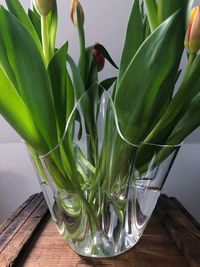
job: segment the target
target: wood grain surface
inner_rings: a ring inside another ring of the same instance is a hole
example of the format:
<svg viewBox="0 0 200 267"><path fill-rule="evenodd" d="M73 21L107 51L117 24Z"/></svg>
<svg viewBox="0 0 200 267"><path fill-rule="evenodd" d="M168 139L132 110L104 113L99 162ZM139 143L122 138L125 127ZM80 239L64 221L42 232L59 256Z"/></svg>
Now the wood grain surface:
<svg viewBox="0 0 200 267"><path fill-rule="evenodd" d="M153 266L174 266L181 267L188 266L185 259L177 248L175 242L170 237L163 226L160 223L159 219L156 214L154 214L143 236L136 246L128 252L116 257L108 259L90 259L79 256L68 247L63 239L59 235L54 225L50 219L46 217L46 223L43 225L38 234L31 243L29 248L24 251L23 255L16 266L21 267L26 267L47 266L51 267L55 266L64 267L62 266L73 267L78 266L82 267L87 266L114 266L118 267L131 266L146 266L144 267Z"/></svg>
<svg viewBox="0 0 200 267"><path fill-rule="evenodd" d="M174 199L170 199L166 196L162 195L159 200L157 207L158 214L162 221L164 225L174 240L188 262L192 267L200 266L200 236L199 225L194 219L184 208L178 201Z"/></svg>
<svg viewBox="0 0 200 267"><path fill-rule="evenodd" d="M9 266L13 266L15 263L15 261L22 251L26 246L33 235L35 231L39 225L42 219L48 212L47 207L43 194L39 193L32 196L15 212L14 212L12 216L4 222L0 228L0 267Z"/></svg>
<svg viewBox="0 0 200 267"><path fill-rule="evenodd" d="M16 233L16 229L11 231L11 236L6 235L9 241L3 241L0 248L5 247L3 250L3 258L0 253L0 267L12 266L19 267L86 267L84 266L107 267L170 267L200 266L199 258L200 250L198 253L199 235L200 237L199 225L175 199L171 199L165 196L161 196L157 208L154 212L146 229L139 242L129 251L119 256L106 259L93 259L79 256L69 247L59 234L55 226L46 210L46 205L44 200L40 199L41 196L35 196L31 200L37 207L29 213L29 218L25 220L23 216L21 215L23 221L16 226L18 235L12 233ZM2 231L0 237L1 242L2 233L4 237L12 222L5 228L1 227ZM19 214L27 210L27 202ZM33 226L37 223L36 231ZM19 224L24 226L23 227L19 229ZM173 220L168 218L173 215ZM188 246L184 243L187 242Z"/></svg>
<svg viewBox="0 0 200 267"><path fill-rule="evenodd" d="M0 225L0 234L2 234L2 233L11 223L21 212L32 200L33 199L38 195L36 194L34 194L30 196L16 211L8 218L1 224L3 225Z"/></svg>

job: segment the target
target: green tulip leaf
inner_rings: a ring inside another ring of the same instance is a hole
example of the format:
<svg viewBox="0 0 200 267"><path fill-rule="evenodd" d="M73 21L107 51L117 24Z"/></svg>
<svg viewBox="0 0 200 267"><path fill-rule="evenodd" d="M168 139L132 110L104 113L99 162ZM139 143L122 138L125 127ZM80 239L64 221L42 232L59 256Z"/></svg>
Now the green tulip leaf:
<svg viewBox="0 0 200 267"><path fill-rule="evenodd" d="M136 143L141 142L162 115L163 107L169 99L169 96L171 96L172 84L176 77L182 53L182 39L179 38L181 30L180 19L179 14L174 14L167 20L156 30L148 38L141 46L129 65L117 89L115 100L115 105L120 127L123 135L131 142ZM176 31L174 31L174 27L176 27Z"/></svg>
<svg viewBox="0 0 200 267"><path fill-rule="evenodd" d="M28 9L28 15L31 22L41 42L42 42L41 31L41 22L40 17L39 17L30 9Z"/></svg>
<svg viewBox="0 0 200 267"><path fill-rule="evenodd" d="M7 58L15 76L18 92L23 101L32 114L33 119L51 149L57 144L57 135L55 115L50 81L45 67L43 59L32 37L27 29L20 22L15 16L11 14L2 7L0 7L0 49L4 49L6 52ZM0 54L0 62L6 58Z"/></svg>
<svg viewBox="0 0 200 267"><path fill-rule="evenodd" d="M77 109L75 115L75 120L79 123L78 138L78 140L81 140L82 136L83 129L82 128L81 116L79 111Z"/></svg>
<svg viewBox="0 0 200 267"><path fill-rule="evenodd" d="M18 0L5 0L9 11L19 19L20 21L29 32L36 43L41 54L42 55L43 55L42 50L42 48L40 40L31 22L24 9Z"/></svg>
<svg viewBox="0 0 200 267"><path fill-rule="evenodd" d="M117 79L117 77L114 77L110 78L103 80L100 84L101 87L104 87L102 88L106 90L106 91L110 89L110 87L114 84Z"/></svg>
<svg viewBox="0 0 200 267"><path fill-rule="evenodd" d="M18 87L15 75L10 64L6 48L0 35L0 44L1 42L0 49L0 65L2 69L13 85L18 92Z"/></svg>
<svg viewBox="0 0 200 267"><path fill-rule="evenodd" d="M118 67L112 59L108 52L104 46L100 44L96 44L94 47L94 49L95 49L107 59L114 68L118 69Z"/></svg>
<svg viewBox="0 0 200 267"><path fill-rule="evenodd" d="M49 39L50 53L51 58L54 54L55 50L55 43L57 28L58 19L57 8L57 4L56 0L54 0L53 3L53 8L48 15L46 21L47 21L47 25L49 34Z"/></svg>
<svg viewBox="0 0 200 267"><path fill-rule="evenodd" d="M159 23L161 23L171 15L178 10L181 9L182 22L184 26L183 29L183 37L185 34L185 30L188 22L190 11L193 5L194 1L195 0L158 0L158 19Z"/></svg>
<svg viewBox="0 0 200 267"><path fill-rule="evenodd" d="M200 118L199 114L200 106L200 91L192 100L189 104L185 112L181 117L181 118L175 126L170 135L167 141L167 143L172 144L176 144L180 143L193 131L198 127L200 126Z"/></svg>
<svg viewBox="0 0 200 267"><path fill-rule="evenodd" d="M87 87L89 76L90 71L93 59L93 52L94 46L89 46L91 47L87 47L85 53L85 59L86 57L85 64L85 73L84 77L85 81L84 82Z"/></svg>
<svg viewBox="0 0 200 267"><path fill-rule="evenodd" d="M66 80L67 75L66 62L68 47L68 42L66 42L56 53L50 62L48 67L48 71L51 82L52 89L54 101L57 120L59 128L59 133L60 137L63 135L66 123L67 117L67 106L66 108L67 102L67 78Z"/></svg>
<svg viewBox="0 0 200 267"><path fill-rule="evenodd" d="M75 99L74 93L74 89L72 81L70 76L68 72L67 73L67 78L66 76L67 82L67 117L68 119L74 107Z"/></svg>
<svg viewBox="0 0 200 267"><path fill-rule="evenodd" d="M73 152L73 148L72 139L68 130L64 137L63 136L66 126L67 121L71 112L73 108L74 100L74 93L72 84L66 68L66 63L68 47L68 42L66 42L56 53L53 58L52 58L48 67L48 71L50 78L51 82L54 101L57 120L58 134L58 140L64 139L59 147L64 169L70 179L76 179L78 178L73 176L76 175L76 170L75 157Z"/></svg>
<svg viewBox="0 0 200 267"><path fill-rule="evenodd" d="M79 68L83 81L85 81L85 71L86 57L85 40L85 35L84 31L83 22L81 16L81 15L78 8L77 9L77 24L79 40L80 48L80 53L79 62L78 64Z"/></svg>
<svg viewBox="0 0 200 267"><path fill-rule="evenodd" d="M98 81L98 75L96 62L93 60L92 60L90 68L90 71L88 77L86 89L87 87L87 89L94 85L94 83Z"/></svg>
<svg viewBox="0 0 200 267"><path fill-rule="evenodd" d="M159 143L164 141L168 138L172 131L175 125L181 120L182 120L185 113L188 110L193 107L193 99L199 94L200 90L199 86L200 80L199 72L200 64L200 55L198 55L194 61L187 74L185 78L183 83L176 94L173 98L170 104L163 115L159 121L146 138L144 142L159 142ZM196 122L193 123L193 117L190 117L191 124L196 124ZM197 119L194 115L194 121ZM179 142L177 139L177 141L174 139L175 142Z"/></svg>
<svg viewBox="0 0 200 267"><path fill-rule="evenodd" d="M133 4L132 10L130 16L127 28L126 36L120 64L118 79L118 83L119 83L125 72L132 59L140 46L144 40L143 25L142 16L139 3L139 0L135 0Z"/></svg>
<svg viewBox="0 0 200 267"><path fill-rule="evenodd" d="M89 92L88 94L89 98L90 112L92 120L93 128L97 127L96 126L96 120L98 108L99 102L99 93L98 86L99 88L97 81L98 81L98 77L97 66L94 60L93 60L90 68L90 72L88 78L87 84L87 88ZM92 86L92 90L91 88Z"/></svg>
<svg viewBox="0 0 200 267"><path fill-rule="evenodd" d="M67 56L67 62L69 63L72 73L74 87L76 99L78 100L84 95L85 91L85 89L83 81L79 70L72 58L68 55ZM87 129L91 134L92 132L92 130L91 119L92 121L90 109L91 107L89 104L89 99L88 95L85 95L83 101L81 101L82 105L82 111L84 115L84 118L86 122L88 129Z"/></svg>
<svg viewBox="0 0 200 267"><path fill-rule="evenodd" d="M200 119L199 115L200 105L200 91L188 104L186 108L183 108L181 112L172 121L169 119L167 124L164 129L160 128L160 130L157 135L152 141L156 140L160 143L171 145L176 145L181 144L182 141L191 133L198 127L200 126ZM174 151L174 147L162 147L158 148L157 154L155 154L155 148L150 146L149 147L145 146L141 146L140 151L137 155L137 160L135 163L138 169L142 172L148 169L148 164L154 155L154 166L157 166L165 159Z"/></svg>
<svg viewBox="0 0 200 267"><path fill-rule="evenodd" d="M67 56L67 61L70 66L70 67L72 71L73 80L74 88L77 101L85 92L85 89L83 81L81 76L79 70L76 65L72 58L68 55Z"/></svg>
<svg viewBox="0 0 200 267"><path fill-rule="evenodd" d="M0 69L0 112L13 128L17 131L20 136L36 150L41 153L47 152L47 146L44 141L39 130L33 121L32 116L30 112L25 105L15 89L1 68Z"/></svg>
<svg viewBox="0 0 200 267"><path fill-rule="evenodd" d="M157 11L157 4L156 0L144 0L144 3L146 10L149 23L149 25L152 33L158 26L158 22Z"/></svg>

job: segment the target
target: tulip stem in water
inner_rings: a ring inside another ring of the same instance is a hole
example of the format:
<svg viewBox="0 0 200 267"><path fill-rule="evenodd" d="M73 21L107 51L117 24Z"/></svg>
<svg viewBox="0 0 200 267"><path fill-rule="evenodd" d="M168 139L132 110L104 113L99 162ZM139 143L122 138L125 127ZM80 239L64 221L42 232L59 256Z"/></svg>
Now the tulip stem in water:
<svg viewBox="0 0 200 267"><path fill-rule="evenodd" d="M41 22L42 38L42 42L44 55L47 63L48 64L50 60L49 53L49 44L47 30L46 20L46 16L42 15L41 18Z"/></svg>

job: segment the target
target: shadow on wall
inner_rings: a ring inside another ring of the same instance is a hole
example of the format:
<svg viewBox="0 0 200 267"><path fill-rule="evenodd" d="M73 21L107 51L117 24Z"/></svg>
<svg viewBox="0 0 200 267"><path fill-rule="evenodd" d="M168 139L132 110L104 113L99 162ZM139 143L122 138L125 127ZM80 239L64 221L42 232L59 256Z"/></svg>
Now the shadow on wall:
<svg viewBox="0 0 200 267"><path fill-rule="evenodd" d="M0 172L0 224L8 217L32 194L33 194L34 183L33 182L31 187L30 180L26 178L28 177L22 176L14 172L7 171ZM35 188L34 192L38 192L39 187L35 187Z"/></svg>
<svg viewBox="0 0 200 267"><path fill-rule="evenodd" d="M200 189L200 144L186 144L181 147L177 157L168 177L163 189L163 193L167 194L169 196L175 196L192 215L200 222L200 210L199 206L200 202L200 193L199 195Z"/></svg>

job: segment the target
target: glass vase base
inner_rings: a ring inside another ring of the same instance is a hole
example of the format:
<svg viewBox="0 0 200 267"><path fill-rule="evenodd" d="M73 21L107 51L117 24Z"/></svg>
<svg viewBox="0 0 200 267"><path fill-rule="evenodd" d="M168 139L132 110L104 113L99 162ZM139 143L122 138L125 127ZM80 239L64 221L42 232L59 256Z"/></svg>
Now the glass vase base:
<svg viewBox="0 0 200 267"><path fill-rule="evenodd" d="M137 181L136 185L129 188L126 204L126 212L124 218L120 220L115 212L111 203L104 208L104 213L99 217L100 231L91 231L88 223L87 216L81 212L75 215L74 214L69 215L69 211L73 210L73 204L75 204L73 197L68 197L66 196L53 198L53 194L48 200L52 217L60 234L71 248L79 255L94 258L106 258L120 255L134 247L139 240L143 233L160 194L160 190L149 189L144 185L148 184L148 181ZM45 196L48 191L48 186L43 184L43 190Z"/></svg>
<svg viewBox="0 0 200 267"><path fill-rule="evenodd" d="M105 238L104 234L99 232L94 232L93 234L93 238L90 234L86 234L83 241L73 241L69 238L65 239L67 243L78 255L83 256L95 258L105 258L114 257L124 253L134 247L139 240L140 236L135 237L135 235L133 239L133 235L128 235L124 229L124 231L122 230L119 238L117 242L116 241Z"/></svg>

